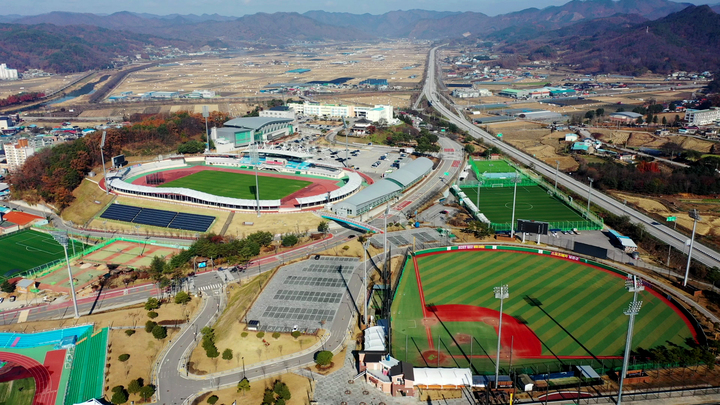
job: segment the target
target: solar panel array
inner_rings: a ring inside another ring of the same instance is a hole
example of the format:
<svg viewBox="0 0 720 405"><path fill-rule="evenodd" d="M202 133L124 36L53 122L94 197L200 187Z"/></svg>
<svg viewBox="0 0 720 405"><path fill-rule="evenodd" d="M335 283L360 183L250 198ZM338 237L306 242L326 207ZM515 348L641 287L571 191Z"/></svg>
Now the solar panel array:
<svg viewBox="0 0 720 405"><path fill-rule="evenodd" d="M282 290L278 290L274 298L278 300L300 301L326 303L339 303L344 293L339 293L315 291Z"/></svg>
<svg viewBox="0 0 720 405"><path fill-rule="evenodd" d="M328 310L316 309L279 306L270 306L265 311L263 315L265 317L280 319L297 320L323 321L330 322L334 319L335 310Z"/></svg>
<svg viewBox="0 0 720 405"><path fill-rule="evenodd" d="M284 280L284 284L291 285L304 285L324 287L344 287L345 283L343 279L337 278L315 277L307 277L289 276Z"/></svg>
<svg viewBox="0 0 720 405"><path fill-rule="evenodd" d="M199 232L206 232L215 220L216 218L212 216L183 213L178 212L138 207L116 204L111 204L100 216L101 218L138 224Z"/></svg>

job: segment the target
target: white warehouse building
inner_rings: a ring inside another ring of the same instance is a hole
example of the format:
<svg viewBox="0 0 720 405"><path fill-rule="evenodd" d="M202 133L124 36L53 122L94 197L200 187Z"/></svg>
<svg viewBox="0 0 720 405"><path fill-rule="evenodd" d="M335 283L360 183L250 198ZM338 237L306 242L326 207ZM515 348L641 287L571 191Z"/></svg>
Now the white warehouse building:
<svg viewBox="0 0 720 405"><path fill-rule="evenodd" d="M687 109L685 113L685 119L689 125L711 125L720 120L720 108L715 107L705 110Z"/></svg>
<svg viewBox="0 0 720 405"><path fill-rule="evenodd" d="M393 121L393 106L389 105L375 105L374 107L354 106L353 105L329 104L313 102L306 102L304 103L288 103L288 106L297 114L320 117L325 116L335 118L366 118L371 121L377 122L384 118L388 122Z"/></svg>

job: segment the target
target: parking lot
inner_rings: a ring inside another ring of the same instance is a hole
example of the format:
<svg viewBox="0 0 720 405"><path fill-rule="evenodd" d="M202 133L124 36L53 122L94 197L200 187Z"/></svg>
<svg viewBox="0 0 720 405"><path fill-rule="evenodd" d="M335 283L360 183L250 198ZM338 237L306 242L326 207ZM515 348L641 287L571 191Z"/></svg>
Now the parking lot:
<svg viewBox="0 0 720 405"><path fill-rule="evenodd" d="M248 314L248 319L260 321L259 329L267 331L290 331L296 328L301 331L314 332L326 323L330 324L334 319L343 297L347 292L346 285L359 263L357 258L322 256L282 267L262 292Z"/></svg>

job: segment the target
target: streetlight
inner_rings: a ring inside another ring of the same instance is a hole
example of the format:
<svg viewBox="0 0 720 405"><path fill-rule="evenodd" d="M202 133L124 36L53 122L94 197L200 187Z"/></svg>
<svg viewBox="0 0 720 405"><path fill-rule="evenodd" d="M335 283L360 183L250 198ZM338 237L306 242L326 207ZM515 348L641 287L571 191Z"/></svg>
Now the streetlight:
<svg viewBox="0 0 720 405"><path fill-rule="evenodd" d="M74 309L74 316L76 319L80 317L78 309L77 299L75 293L73 277L67 251L68 242L69 238L68 238L67 234L60 232L53 232L51 235L59 244L63 246L64 251L68 270L71 295L73 303Z"/></svg>
<svg viewBox="0 0 720 405"><path fill-rule="evenodd" d="M592 184L594 180L593 178L589 177L588 178L589 182L588 195L588 201L587 208L588 218L590 217L590 213L591 197Z"/></svg>
<svg viewBox="0 0 720 405"><path fill-rule="evenodd" d="M508 285L503 285L499 287L494 287L494 296L496 299L500 299L500 310L498 332L498 338L496 359L495 382L495 388L497 389L498 385L499 373L499 369L501 346L502 320L503 314L503 307L504 299L507 299L509 296L509 292Z"/></svg>
<svg viewBox="0 0 720 405"><path fill-rule="evenodd" d="M367 274L367 247L368 242L366 240L363 244L364 262L364 299L365 303L364 314L364 324L367 328L368 322L368 294L367 289L368 291Z"/></svg>
<svg viewBox="0 0 720 405"><path fill-rule="evenodd" d="M691 262L692 252L694 241L694 237L695 235L697 222L701 220L701 218L696 209L691 210L688 215L694 220L688 253L688 258L687 262L685 275L684 277L683 286L686 286L688 279L690 266Z"/></svg>
<svg viewBox="0 0 720 405"><path fill-rule="evenodd" d="M617 405L621 404L624 379L627 373L629 359L632 343L634 320L642 305L642 301L637 301L638 292L643 291L644 287L641 280L635 276L630 276L626 282L626 287L628 291L633 293L633 300L628 307L624 314L629 316L629 322L622 370L619 383L619 389L617 401Z"/></svg>
<svg viewBox="0 0 720 405"><path fill-rule="evenodd" d="M510 238L514 237L515 214L516 204L517 184L519 183L520 179L518 175L518 172L515 172L515 177L513 180L514 185L513 200L512 215L511 224L511 231Z"/></svg>
<svg viewBox="0 0 720 405"><path fill-rule="evenodd" d="M559 167L560 162L556 160L555 180L554 191L557 192L557 179L558 175Z"/></svg>

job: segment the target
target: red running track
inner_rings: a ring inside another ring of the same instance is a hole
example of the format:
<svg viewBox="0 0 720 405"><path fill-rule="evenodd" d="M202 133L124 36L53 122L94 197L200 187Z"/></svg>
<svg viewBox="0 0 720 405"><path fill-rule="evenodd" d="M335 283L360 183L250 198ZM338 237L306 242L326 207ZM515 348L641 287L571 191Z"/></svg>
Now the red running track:
<svg viewBox="0 0 720 405"><path fill-rule="evenodd" d="M58 386L63 369L63 365L65 357L65 350L47 351L44 365L29 357L14 353L0 351L0 360L14 363L24 367L35 380L36 388L35 394L33 400L33 405L55 405Z"/></svg>

